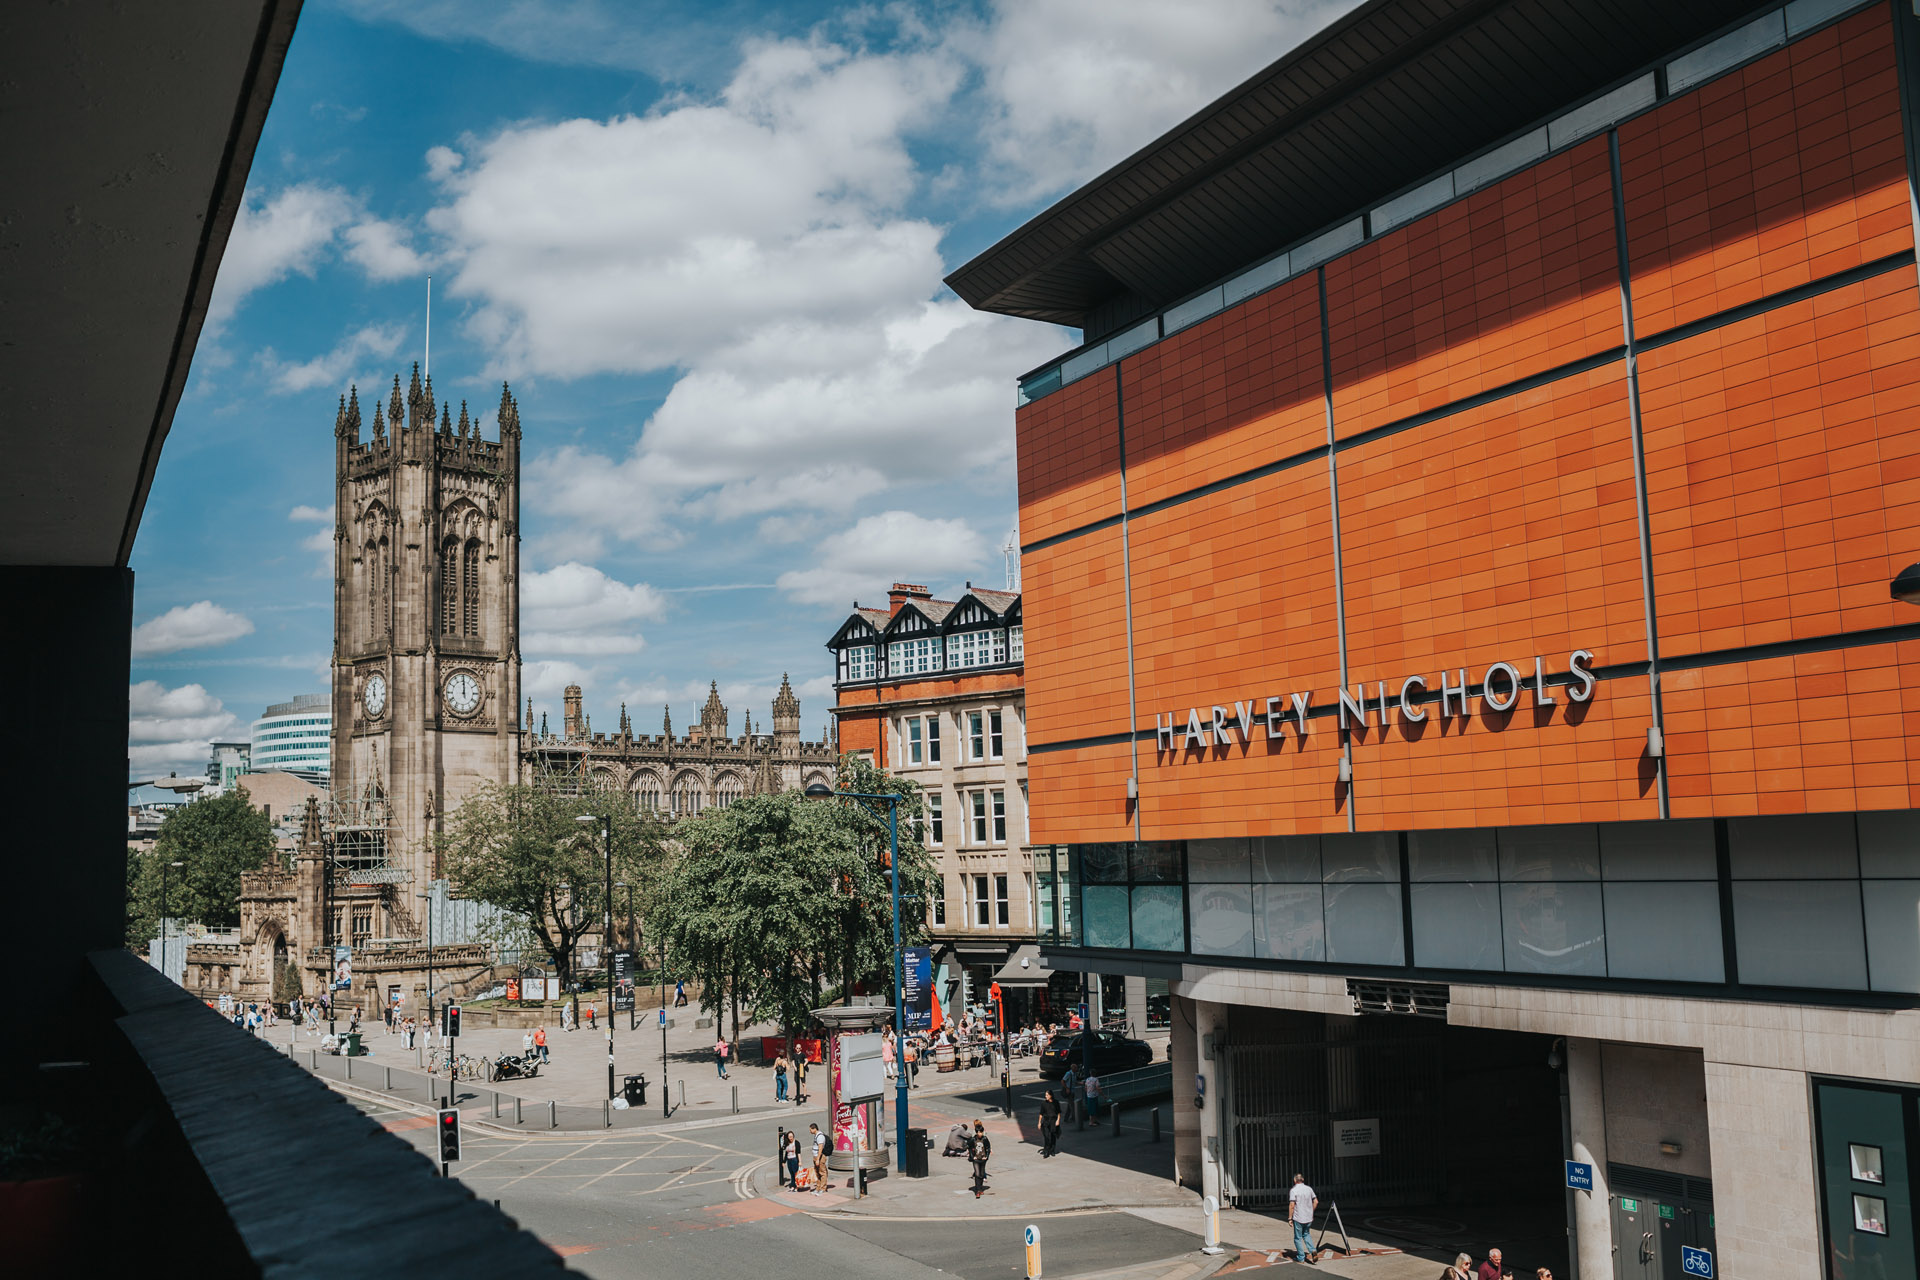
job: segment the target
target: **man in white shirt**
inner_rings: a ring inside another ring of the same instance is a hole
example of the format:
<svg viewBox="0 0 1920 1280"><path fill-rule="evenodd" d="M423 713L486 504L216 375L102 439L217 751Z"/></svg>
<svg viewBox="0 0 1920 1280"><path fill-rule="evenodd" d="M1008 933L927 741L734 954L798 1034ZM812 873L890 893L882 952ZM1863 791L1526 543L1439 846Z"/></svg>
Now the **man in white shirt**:
<svg viewBox="0 0 1920 1280"><path fill-rule="evenodd" d="M1310 1234L1311 1226L1317 1206L1317 1195L1306 1182L1303 1173L1296 1173L1293 1177L1293 1184L1288 1195L1296 1256L1300 1262L1313 1264Z"/></svg>

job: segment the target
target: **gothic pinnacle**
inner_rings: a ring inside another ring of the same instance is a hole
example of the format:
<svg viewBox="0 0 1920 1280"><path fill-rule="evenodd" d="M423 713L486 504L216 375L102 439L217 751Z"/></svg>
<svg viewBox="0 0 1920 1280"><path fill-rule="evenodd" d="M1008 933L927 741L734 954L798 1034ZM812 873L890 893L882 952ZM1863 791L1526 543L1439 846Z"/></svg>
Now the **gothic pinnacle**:
<svg viewBox="0 0 1920 1280"><path fill-rule="evenodd" d="M451 434L451 424L447 406L443 403L440 418L440 430L441 434L446 435Z"/></svg>
<svg viewBox="0 0 1920 1280"><path fill-rule="evenodd" d="M399 375L394 375L393 386L388 408L388 417L397 422L403 415L403 402Z"/></svg>
<svg viewBox="0 0 1920 1280"><path fill-rule="evenodd" d="M470 421L467 403L463 398L461 413L458 420L457 433L462 438L468 437L470 430Z"/></svg>

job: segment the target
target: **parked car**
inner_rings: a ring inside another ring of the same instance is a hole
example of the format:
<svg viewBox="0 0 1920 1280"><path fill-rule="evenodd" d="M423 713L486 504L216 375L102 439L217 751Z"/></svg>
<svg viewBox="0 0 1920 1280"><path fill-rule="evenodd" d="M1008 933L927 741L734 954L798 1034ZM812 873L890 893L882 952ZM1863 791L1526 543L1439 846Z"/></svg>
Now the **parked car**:
<svg viewBox="0 0 1920 1280"><path fill-rule="evenodd" d="M1153 1062L1153 1048L1144 1041L1128 1038L1111 1031L1093 1031L1088 1063L1096 1075L1148 1066ZM1038 1074L1045 1079L1059 1079L1071 1065L1079 1073L1082 1066L1082 1041L1086 1033L1075 1032L1055 1034L1041 1053Z"/></svg>

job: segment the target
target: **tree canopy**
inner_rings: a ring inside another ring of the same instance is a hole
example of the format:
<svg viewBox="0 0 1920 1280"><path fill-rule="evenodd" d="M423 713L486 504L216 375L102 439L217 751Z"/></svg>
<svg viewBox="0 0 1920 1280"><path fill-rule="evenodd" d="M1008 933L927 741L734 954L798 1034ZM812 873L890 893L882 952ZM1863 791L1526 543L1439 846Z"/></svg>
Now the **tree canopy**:
<svg viewBox="0 0 1920 1280"><path fill-rule="evenodd" d="M196 800L171 811L163 822L151 852L143 855L129 847L127 919L129 945L144 945L157 934L162 910L163 866L178 860L183 866L165 870L166 914L176 919L198 922L210 928L232 928L239 923L240 875L260 868L275 851L272 825L266 815L254 807L244 790L236 789L218 797Z"/></svg>
<svg viewBox="0 0 1920 1280"><path fill-rule="evenodd" d="M614 792L565 795L537 786L492 784L454 810L439 841L444 870L457 896L490 904L518 916L551 961L564 987L572 983L576 969L576 954L583 935L600 933L606 916L606 851L601 832L605 821L612 821L613 879L631 886L644 902L660 873L661 850L658 828L654 821L637 813L626 796ZM584 814L598 819L590 824L577 821Z"/></svg>
<svg viewBox="0 0 1920 1280"><path fill-rule="evenodd" d="M771 1019L787 1029L804 1025L810 1010L824 1004L830 986L863 983L889 987L892 974L892 908L885 804L874 814L852 799L809 800L792 790L781 795L748 797L684 820L672 830L679 853L652 901L650 917L657 935L664 933L674 971L700 979L702 1008L719 1011L731 997L737 1034L741 1004L751 1020ZM920 941L933 864L919 837L921 804L917 787L849 756L842 759L836 789L899 796L903 944Z"/></svg>

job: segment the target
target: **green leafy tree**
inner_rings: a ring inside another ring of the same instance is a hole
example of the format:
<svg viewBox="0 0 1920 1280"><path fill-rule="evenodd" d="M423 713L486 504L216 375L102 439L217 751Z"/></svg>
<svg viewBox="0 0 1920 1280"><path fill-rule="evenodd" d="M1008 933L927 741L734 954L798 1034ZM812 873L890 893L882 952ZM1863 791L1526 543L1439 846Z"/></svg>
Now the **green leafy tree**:
<svg viewBox="0 0 1920 1280"><path fill-rule="evenodd" d="M451 815L439 843L444 868L456 895L496 906L519 917L551 962L564 990L573 986L581 938L602 931L606 906L606 855L601 822L582 823L580 815L612 820L613 880L636 886L643 899L659 874L661 849L657 824L636 812L628 797L611 791L566 796L539 786L494 784L463 803Z"/></svg>
<svg viewBox="0 0 1920 1280"><path fill-rule="evenodd" d="M709 809L673 828L679 855L653 901L649 918L666 938L675 972L700 979L702 1009L731 1014L734 1038L739 1036L742 1005L751 1020L770 1020L790 1031L805 1024L809 1011L823 1004L835 977L843 993L858 981L890 986L892 911L886 821L850 800L807 800L797 792L743 799L724 809ZM840 789L900 795L903 943L919 941L933 866L918 835L921 810L918 788L849 756L841 762Z"/></svg>
<svg viewBox="0 0 1920 1280"><path fill-rule="evenodd" d="M240 874L259 869L275 852L273 829L267 817L252 805L244 790L236 789L222 796L197 800L170 812L159 830L153 850L144 856L129 848L128 885L128 943L143 944L156 935L161 914L219 929L238 926ZM184 864L174 869L166 865L176 861ZM163 878L167 902L162 904Z"/></svg>

